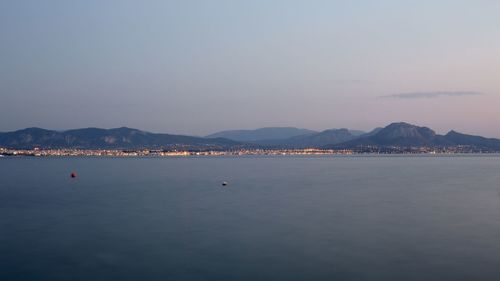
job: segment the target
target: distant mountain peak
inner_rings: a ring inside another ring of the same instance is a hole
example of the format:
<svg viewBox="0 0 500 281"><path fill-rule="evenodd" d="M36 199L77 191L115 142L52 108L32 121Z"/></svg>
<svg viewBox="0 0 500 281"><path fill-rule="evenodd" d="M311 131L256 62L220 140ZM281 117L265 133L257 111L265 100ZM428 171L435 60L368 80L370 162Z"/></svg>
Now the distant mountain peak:
<svg viewBox="0 0 500 281"><path fill-rule="evenodd" d="M51 131L49 130L37 127L29 127L27 128L18 130L15 132L32 132L37 131L41 132L46 131Z"/></svg>
<svg viewBox="0 0 500 281"><path fill-rule="evenodd" d="M252 142L264 140L271 140L284 139L297 136L318 133L315 131L293 127L263 127L263 128L243 130L228 130L219 132L205 136L208 138L216 138L220 137L237 141L248 142Z"/></svg>
<svg viewBox="0 0 500 281"><path fill-rule="evenodd" d="M403 122L392 123L372 134L368 134L359 138L336 145L325 146L328 148L354 148L366 146L383 148L381 147L438 147L461 146L467 146L479 149L491 150L496 151L500 150L500 140L496 139L490 139L482 137L463 134L452 130L445 135L436 134L436 132L427 127L423 127Z"/></svg>
<svg viewBox="0 0 500 281"><path fill-rule="evenodd" d="M350 133L350 130L346 128L332 128L334 129L329 129L322 131L323 133L328 132L341 132Z"/></svg>
<svg viewBox="0 0 500 281"><path fill-rule="evenodd" d="M426 139L434 137L436 134L434 131L426 127L421 127L407 123L403 122L393 123L384 128L377 133L376 136L383 138L393 139L398 138L419 138Z"/></svg>

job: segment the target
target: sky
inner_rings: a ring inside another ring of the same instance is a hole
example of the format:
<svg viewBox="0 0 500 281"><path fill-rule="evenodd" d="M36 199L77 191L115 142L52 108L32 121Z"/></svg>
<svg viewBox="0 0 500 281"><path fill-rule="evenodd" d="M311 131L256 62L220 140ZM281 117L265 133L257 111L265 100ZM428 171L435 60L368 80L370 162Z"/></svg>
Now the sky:
<svg viewBox="0 0 500 281"><path fill-rule="evenodd" d="M59 130L87 127L109 128L126 126L154 132L199 135L230 129L249 129L273 126L291 126L320 130L333 128L370 129L401 121L429 127L441 134L451 130L500 138L500 0L453 0L301 1L286 0L170 1L85 0L79 1L0 0L0 131L9 131L33 126Z"/></svg>

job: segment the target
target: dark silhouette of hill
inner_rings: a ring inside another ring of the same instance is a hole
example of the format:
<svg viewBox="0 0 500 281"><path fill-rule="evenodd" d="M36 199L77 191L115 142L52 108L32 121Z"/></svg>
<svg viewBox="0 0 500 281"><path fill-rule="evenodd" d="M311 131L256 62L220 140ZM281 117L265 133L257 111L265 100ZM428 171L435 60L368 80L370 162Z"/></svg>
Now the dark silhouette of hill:
<svg viewBox="0 0 500 281"><path fill-rule="evenodd" d="M4 147L29 149L37 147L44 148L68 148L91 149L137 149L141 148L160 149L173 149L177 148L188 149L228 149L240 145L241 143L222 138L204 138L180 135L164 134L158 134L124 127L112 129L88 128L63 131L62 132L37 128L29 128L12 132L0 133L0 146Z"/></svg>
<svg viewBox="0 0 500 281"><path fill-rule="evenodd" d="M460 146L473 148L473 150L500 151L500 139L469 135L451 131L445 135L439 135L429 128L416 126L411 124L401 122L391 124L383 128L378 128L368 133L362 134L353 134L349 129L335 129L327 130L317 133L309 133L290 137L283 139L265 139L253 141L240 142L224 138L208 138L180 135L153 133L124 127L111 129L89 128L60 131L49 130L38 128L31 128L10 132L0 133L0 147L19 149L46 148L105 149L164 149L171 150L175 149L184 150L228 150L244 148L315 148L338 149L353 149L367 147L389 148L394 147L455 147ZM296 133L301 129L294 129Z"/></svg>
<svg viewBox="0 0 500 281"><path fill-rule="evenodd" d="M470 147L496 150L500 149L500 139L491 139L478 136L473 136L459 133L452 131L445 135L441 135L437 134L432 130L426 127L421 127L406 123L401 122L399 123L393 123L379 130L373 134L363 136L359 138L338 144L332 144L324 146L324 148L346 148L350 149L364 146L385 147L397 146L398 147L440 147L463 146L470 146Z"/></svg>
<svg viewBox="0 0 500 281"><path fill-rule="evenodd" d="M292 137L286 139L270 140L263 140L257 141L254 143L264 146L272 147L293 148L321 147L330 144L336 144L344 142L355 139L360 136L353 135L348 129L342 128L344 129L333 129L327 130L317 133L298 136Z"/></svg>
<svg viewBox="0 0 500 281"><path fill-rule="evenodd" d="M242 142L253 142L265 140L269 140L286 139L292 137L303 135L307 135L317 133L316 131L305 129L301 129L293 127L268 127L252 130L231 130L218 132L205 137L210 138L224 138Z"/></svg>

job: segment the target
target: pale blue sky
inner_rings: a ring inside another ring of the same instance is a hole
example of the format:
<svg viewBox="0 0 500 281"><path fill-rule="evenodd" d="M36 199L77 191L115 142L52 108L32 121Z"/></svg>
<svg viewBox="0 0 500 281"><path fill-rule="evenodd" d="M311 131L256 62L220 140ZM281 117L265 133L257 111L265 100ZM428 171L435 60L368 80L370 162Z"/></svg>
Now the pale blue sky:
<svg viewBox="0 0 500 281"><path fill-rule="evenodd" d="M271 126L293 126L318 129L345 127L368 130L395 121L404 121L431 127L442 133L450 129L500 138L500 1L489 0L463 1L213 1L24 1L0 0L0 132L33 126L55 129L128 126L151 131L203 135L217 130Z"/></svg>

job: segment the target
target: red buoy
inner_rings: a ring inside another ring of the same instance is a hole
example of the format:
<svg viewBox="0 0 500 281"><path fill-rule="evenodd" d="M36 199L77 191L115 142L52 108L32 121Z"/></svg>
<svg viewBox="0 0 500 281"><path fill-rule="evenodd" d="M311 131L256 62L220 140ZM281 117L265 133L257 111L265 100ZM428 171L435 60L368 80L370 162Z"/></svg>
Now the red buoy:
<svg viewBox="0 0 500 281"><path fill-rule="evenodd" d="M77 174L74 172L73 171L70 175L71 178L76 178Z"/></svg>

